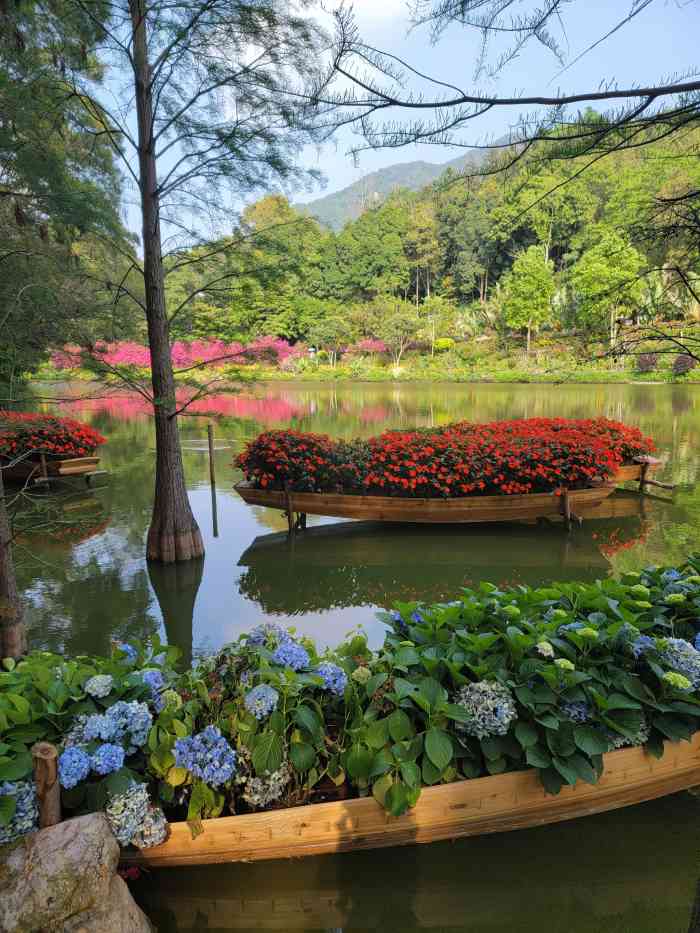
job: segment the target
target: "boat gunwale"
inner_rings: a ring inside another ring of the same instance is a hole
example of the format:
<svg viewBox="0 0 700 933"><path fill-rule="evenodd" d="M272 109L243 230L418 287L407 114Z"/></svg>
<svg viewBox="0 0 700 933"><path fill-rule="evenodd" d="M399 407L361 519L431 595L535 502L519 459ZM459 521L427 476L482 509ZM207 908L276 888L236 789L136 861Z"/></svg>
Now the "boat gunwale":
<svg viewBox="0 0 700 933"><path fill-rule="evenodd" d="M171 823L171 837L158 848L122 852L124 862L155 867L277 859L430 842L528 828L585 816L650 800L700 784L700 730L687 742L664 742L664 756L655 759L642 746L621 749L604 754L604 771L598 783L565 786L557 796L547 795L534 768L424 788L416 806L400 817L391 817L371 796L202 820L203 832L193 839L187 822Z"/></svg>

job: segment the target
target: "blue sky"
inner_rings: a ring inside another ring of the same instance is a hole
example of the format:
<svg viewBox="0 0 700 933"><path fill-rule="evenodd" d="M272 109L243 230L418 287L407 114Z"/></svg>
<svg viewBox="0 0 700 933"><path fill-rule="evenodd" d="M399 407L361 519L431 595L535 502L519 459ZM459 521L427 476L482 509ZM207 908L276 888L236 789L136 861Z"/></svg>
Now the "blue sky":
<svg viewBox="0 0 700 933"><path fill-rule="evenodd" d="M495 81L480 81L478 87L509 95L518 93L594 90L605 80L615 81L620 87L652 84L689 69L700 71L700 1L691 0L655 0L634 20L562 74L556 59L539 45L531 44ZM405 0L355 0L353 5L361 35L368 44L398 55L425 73L466 88L473 87L472 79L479 43L477 34L455 26L433 47L426 28L409 32L409 16ZM359 140L347 129L321 151L308 151L307 163L322 170L328 180L325 188L310 194L299 194L294 200L305 201L347 186L369 172L390 164L418 159L443 163L461 152L433 145L362 153L358 168L346 151ZM570 61L629 12L631 0L576 0L565 6L565 35L559 34ZM518 119L517 107L507 111L493 111L473 123L464 142L480 144L504 135Z"/></svg>

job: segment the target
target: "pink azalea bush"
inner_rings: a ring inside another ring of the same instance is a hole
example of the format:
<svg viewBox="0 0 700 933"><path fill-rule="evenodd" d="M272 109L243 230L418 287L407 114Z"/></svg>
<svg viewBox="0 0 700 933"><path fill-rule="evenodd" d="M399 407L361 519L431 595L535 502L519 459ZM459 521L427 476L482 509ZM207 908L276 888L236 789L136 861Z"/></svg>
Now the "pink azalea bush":
<svg viewBox="0 0 700 933"><path fill-rule="evenodd" d="M255 362L266 362L283 365L293 358L305 354L304 347L297 345L293 346L283 339L271 336L259 337L247 346L237 342L229 343L219 340L175 341L172 346L173 365L177 371L203 365L219 366L228 365L243 365ZM103 362L109 366L131 366L141 369L150 369L150 355L148 347L132 341L123 341L110 344L98 343L90 353L95 360ZM76 369L81 365L84 351L71 344L53 352L51 362L56 370Z"/></svg>

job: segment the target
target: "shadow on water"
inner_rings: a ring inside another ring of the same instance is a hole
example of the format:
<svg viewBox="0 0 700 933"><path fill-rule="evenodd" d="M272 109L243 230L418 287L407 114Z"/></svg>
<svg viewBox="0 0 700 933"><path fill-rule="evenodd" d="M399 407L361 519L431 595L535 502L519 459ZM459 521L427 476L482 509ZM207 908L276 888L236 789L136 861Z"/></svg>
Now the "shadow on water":
<svg viewBox="0 0 700 933"><path fill-rule="evenodd" d="M183 651L178 665L188 669L192 661L193 621L194 609L203 574L205 557L200 559L167 565L151 561L147 563L149 580L158 602L162 616L168 644L177 646Z"/></svg>
<svg viewBox="0 0 700 933"><path fill-rule="evenodd" d="M325 931L403 933L426 929L470 933L688 933L697 876L699 801L685 793L601 815L538 828L459 841L285 861L164 870L137 883L134 893L162 933L181 933L267 930L316 932Z"/></svg>
<svg viewBox="0 0 700 933"><path fill-rule="evenodd" d="M245 568L238 581L239 592L270 614L297 614L368 604L390 607L397 601L454 599L462 588L486 580L501 586L513 584L539 584L545 579L596 580L610 571L610 557L621 547L629 546L641 538L645 531L644 502L636 495L619 493L598 513L588 516L584 525L568 534L562 523L462 526L412 526L408 535L405 525L367 522L342 522L310 528L290 539L286 533L258 536L239 558L238 565Z"/></svg>

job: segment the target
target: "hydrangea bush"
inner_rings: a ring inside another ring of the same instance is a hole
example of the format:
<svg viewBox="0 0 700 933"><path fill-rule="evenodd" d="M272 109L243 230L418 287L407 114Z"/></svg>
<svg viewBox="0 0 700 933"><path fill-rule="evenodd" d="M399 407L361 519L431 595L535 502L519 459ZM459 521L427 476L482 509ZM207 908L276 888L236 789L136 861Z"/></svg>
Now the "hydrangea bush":
<svg viewBox="0 0 700 933"><path fill-rule="evenodd" d="M165 819L188 820L196 834L202 818L324 800L335 795L371 795L394 815L416 803L422 787L533 767L550 794L579 781L596 783L604 767L604 754L623 747L644 745L651 755L663 755L664 742L690 739L700 723L700 556L677 569L650 568L593 584L559 584L541 588L499 589L486 582L452 602L430 606L407 602L380 616L387 626L383 647L371 652L362 633L353 635L335 651L319 654L311 641L266 622L212 656L199 659L189 671L173 672L174 649L116 646L111 659L65 659L38 652L0 672L0 838L6 840L33 828L30 743L44 738L60 746L60 775L66 812L105 809L121 844L154 845L165 836Z"/></svg>

